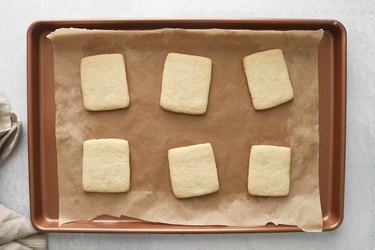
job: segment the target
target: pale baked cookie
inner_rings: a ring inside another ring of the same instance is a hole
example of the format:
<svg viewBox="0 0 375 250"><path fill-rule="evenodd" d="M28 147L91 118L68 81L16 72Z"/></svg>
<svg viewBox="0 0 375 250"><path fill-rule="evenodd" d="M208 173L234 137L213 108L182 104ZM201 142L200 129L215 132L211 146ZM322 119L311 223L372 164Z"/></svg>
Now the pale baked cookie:
<svg viewBox="0 0 375 250"><path fill-rule="evenodd" d="M287 66L284 59L283 53L281 49L273 49L249 55L243 58L243 65L254 109L258 110L262 110L274 107L289 101L294 98L294 92L289 77Z"/></svg>
<svg viewBox="0 0 375 250"><path fill-rule="evenodd" d="M285 147L262 145L254 145L251 149L250 154L248 178L248 191L250 195L267 196L285 196L289 194L290 178L290 172L291 150L289 147Z"/></svg>
<svg viewBox="0 0 375 250"><path fill-rule="evenodd" d="M83 143L83 172L82 176L83 190L87 192L97 192L110 193L127 192L130 188L130 174L129 151L129 145L127 140L117 139L91 139L93 140L88 140Z"/></svg>
<svg viewBox="0 0 375 250"><path fill-rule="evenodd" d="M129 107L130 99L128 89L128 84L127 80L124 55L120 54L102 54L100 55L89 56L81 59L80 74L81 72L81 82L83 97L83 101L85 109L92 111L111 110Z"/></svg>
<svg viewBox="0 0 375 250"><path fill-rule="evenodd" d="M204 195L215 192L219 190L219 183L214 154L211 144L206 143L204 144L200 144L184 147L170 149L168 152L169 168L173 192L177 198L186 198Z"/></svg>
<svg viewBox="0 0 375 250"><path fill-rule="evenodd" d="M174 53L169 53L165 61L162 80L162 86L160 102L161 107L167 110L179 113L192 114L204 114L207 109L208 100L211 77L212 60L205 57Z"/></svg>

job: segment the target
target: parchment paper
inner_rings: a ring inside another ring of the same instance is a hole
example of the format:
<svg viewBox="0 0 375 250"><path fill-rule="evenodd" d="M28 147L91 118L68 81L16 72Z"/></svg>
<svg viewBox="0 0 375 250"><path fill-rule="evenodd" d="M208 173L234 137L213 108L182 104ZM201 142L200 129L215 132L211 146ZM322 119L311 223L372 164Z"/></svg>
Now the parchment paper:
<svg viewBox="0 0 375 250"><path fill-rule="evenodd" d="M124 215L149 221L174 224L199 225L261 226L267 223L295 225L306 231L319 231L323 228L319 192L319 139L317 50L324 31L243 31L210 29L205 30L166 29L142 31L114 31L71 29L59 29L48 36L54 44L54 56L56 108L56 136L58 163L59 201L59 220L61 224L78 220L89 220L103 214L118 216ZM168 52L186 53L208 57L214 61L207 114L198 116L173 113L163 110L159 105L163 65ZM129 108L115 111L91 112L84 110L80 82L80 58L101 53L121 53L125 54L131 103ZM82 142L94 138L123 138L129 140L131 164L131 192L122 194L85 193L82 189ZM242 58L250 53L281 47L284 53L295 95L294 100L280 106L264 111L257 111L253 109L242 65ZM168 168L167 151L171 148L209 142L214 150L219 175L220 189L217 193L190 199L176 199L172 192ZM250 146L256 144L291 146L292 152L290 194L286 197L258 197L247 195L247 178Z"/></svg>

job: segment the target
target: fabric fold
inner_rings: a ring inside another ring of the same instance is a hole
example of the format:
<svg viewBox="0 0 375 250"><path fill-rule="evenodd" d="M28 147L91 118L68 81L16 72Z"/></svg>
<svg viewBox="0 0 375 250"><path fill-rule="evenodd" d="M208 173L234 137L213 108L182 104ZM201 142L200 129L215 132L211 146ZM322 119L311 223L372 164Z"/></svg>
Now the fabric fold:
<svg viewBox="0 0 375 250"><path fill-rule="evenodd" d="M10 250L15 249L19 250L28 249L47 249L46 235L37 232L32 225L29 219L22 215L15 212L0 204L0 250ZM16 113L10 111L9 104L4 92L0 90L0 166L2 165L14 149L21 134L22 122Z"/></svg>

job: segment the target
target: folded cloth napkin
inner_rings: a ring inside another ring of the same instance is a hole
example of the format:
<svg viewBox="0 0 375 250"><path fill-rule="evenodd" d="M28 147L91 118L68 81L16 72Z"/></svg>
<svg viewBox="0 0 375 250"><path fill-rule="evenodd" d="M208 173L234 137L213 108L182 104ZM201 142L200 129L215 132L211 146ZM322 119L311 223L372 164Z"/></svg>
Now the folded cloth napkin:
<svg viewBox="0 0 375 250"><path fill-rule="evenodd" d="M10 154L14 148L18 140L21 133L21 122L18 116L14 113L9 111L9 105L6 97L4 93L0 89L0 166Z"/></svg>
<svg viewBox="0 0 375 250"><path fill-rule="evenodd" d="M11 210L0 204L0 250L37 249L47 249L47 243L46 236L37 232L33 227L29 219ZM15 146L21 133L21 122L17 115L9 110L9 105L5 94L0 89L0 167L15 147Z"/></svg>
<svg viewBox="0 0 375 250"><path fill-rule="evenodd" d="M11 127L11 122L9 113L9 105L6 97L4 93L0 89L0 137L1 137L9 131Z"/></svg>
<svg viewBox="0 0 375 250"><path fill-rule="evenodd" d="M29 219L11 210L0 204L0 250L7 249L46 249L47 245L46 236L37 232L33 227Z"/></svg>

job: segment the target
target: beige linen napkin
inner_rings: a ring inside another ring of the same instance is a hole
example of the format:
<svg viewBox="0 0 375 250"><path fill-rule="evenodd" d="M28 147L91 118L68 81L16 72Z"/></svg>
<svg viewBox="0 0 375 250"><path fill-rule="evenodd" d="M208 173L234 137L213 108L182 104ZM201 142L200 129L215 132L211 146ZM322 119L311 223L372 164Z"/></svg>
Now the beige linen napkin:
<svg viewBox="0 0 375 250"><path fill-rule="evenodd" d="M27 249L46 249L47 245L46 236L37 232L33 227L29 219L11 210L0 204L0 250ZM9 105L5 94L0 89L0 167L10 154L14 148L17 142L21 132L21 121L15 113L9 111Z"/></svg>
<svg viewBox="0 0 375 250"><path fill-rule="evenodd" d="M0 89L0 166L4 161L9 156L18 140L21 133L21 122L17 115L9 110L9 105L6 97L3 91Z"/></svg>
<svg viewBox="0 0 375 250"><path fill-rule="evenodd" d="M7 249L46 249L47 245L46 236L37 232L33 227L29 219L11 210L0 204L0 250Z"/></svg>

